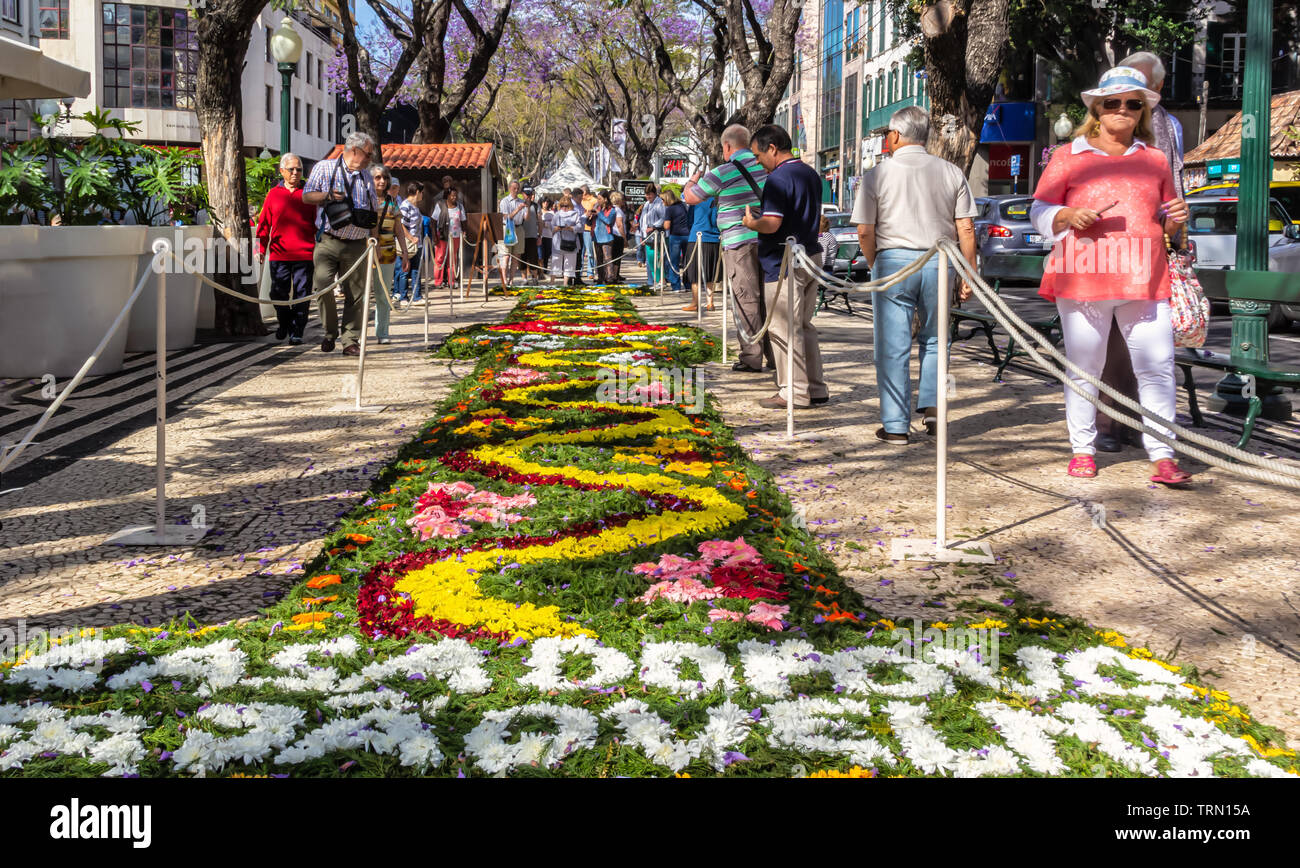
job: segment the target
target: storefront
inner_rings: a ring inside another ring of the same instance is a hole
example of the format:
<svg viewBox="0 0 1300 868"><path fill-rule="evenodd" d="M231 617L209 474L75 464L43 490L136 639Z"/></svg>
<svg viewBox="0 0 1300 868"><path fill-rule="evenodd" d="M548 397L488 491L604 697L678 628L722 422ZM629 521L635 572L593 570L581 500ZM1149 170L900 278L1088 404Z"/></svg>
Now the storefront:
<svg viewBox="0 0 1300 868"><path fill-rule="evenodd" d="M820 152L818 156L819 171L823 179L823 203L838 205L839 199L841 175L840 158L840 151L837 147Z"/></svg>
<svg viewBox="0 0 1300 868"><path fill-rule="evenodd" d="M987 163L987 195L1031 193L1036 182L1038 166L1032 158L1036 151L1036 105L1031 102L993 103L986 114L980 138L980 152Z"/></svg>

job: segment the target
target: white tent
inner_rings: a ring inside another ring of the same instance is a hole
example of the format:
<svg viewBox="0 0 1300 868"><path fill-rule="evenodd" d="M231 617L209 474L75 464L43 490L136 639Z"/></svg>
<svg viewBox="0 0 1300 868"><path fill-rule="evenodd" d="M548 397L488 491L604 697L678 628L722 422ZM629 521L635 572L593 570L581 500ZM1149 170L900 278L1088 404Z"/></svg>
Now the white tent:
<svg viewBox="0 0 1300 868"><path fill-rule="evenodd" d="M587 171L570 149L560 167L548 177L536 185L535 189L541 194L559 194L565 188L577 188L586 185L593 190L601 186Z"/></svg>

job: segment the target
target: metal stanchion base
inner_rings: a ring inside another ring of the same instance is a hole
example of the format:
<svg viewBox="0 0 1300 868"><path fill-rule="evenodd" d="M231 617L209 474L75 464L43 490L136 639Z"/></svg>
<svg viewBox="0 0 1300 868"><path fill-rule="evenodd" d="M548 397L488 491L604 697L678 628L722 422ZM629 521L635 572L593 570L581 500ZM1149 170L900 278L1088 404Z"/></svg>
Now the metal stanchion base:
<svg viewBox="0 0 1300 868"><path fill-rule="evenodd" d="M370 414L383 412L388 409L388 405L363 405L358 407L353 403L341 404L334 405L329 408L331 412L349 412Z"/></svg>
<svg viewBox="0 0 1300 868"><path fill-rule="evenodd" d="M114 534L104 541L103 545L148 546L194 545L208 533L209 527L197 527L190 525L164 525L160 537L156 525L146 525L126 528Z"/></svg>
<svg viewBox="0 0 1300 868"><path fill-rule="evenodd" d="M975 542L955 541L949 542L947 548L939 549L934 539L894 539L891 544L890 558L894 560L903 561L922 561L952 563L991 564L996 562L988 542Z"/></svg>

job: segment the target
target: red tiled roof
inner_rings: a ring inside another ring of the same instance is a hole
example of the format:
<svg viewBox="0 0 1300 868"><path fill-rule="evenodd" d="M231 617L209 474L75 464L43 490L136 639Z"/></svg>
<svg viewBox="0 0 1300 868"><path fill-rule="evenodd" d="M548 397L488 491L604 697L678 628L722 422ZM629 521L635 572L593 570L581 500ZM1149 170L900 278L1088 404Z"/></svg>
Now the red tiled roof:
<svg viewBox="0 0 1300 868"><path fill-rule="evenodd" d="M1300 140L1287 133L1293 132L1300 133L1300 90L1272 96L1271 102L1271 117L1270 146L1271 156L1275 158L1294 159L1300 155ZM1242 135L1242 113L1239 112L1198 147L1185 154L1184 165L1200 165L1215 159L1230 159L1239 157Z"/></svg>
<svg viewBox="0 0 1300 868"><path fill-rule="evenodd" d="M384 144L382 148L383 162L389 168L395 171L415 169L480 169L488 165L493 147L492 143L450 143L446 144ZM343 145L336 145L325 158L334 159L342 153Z"/></svg>

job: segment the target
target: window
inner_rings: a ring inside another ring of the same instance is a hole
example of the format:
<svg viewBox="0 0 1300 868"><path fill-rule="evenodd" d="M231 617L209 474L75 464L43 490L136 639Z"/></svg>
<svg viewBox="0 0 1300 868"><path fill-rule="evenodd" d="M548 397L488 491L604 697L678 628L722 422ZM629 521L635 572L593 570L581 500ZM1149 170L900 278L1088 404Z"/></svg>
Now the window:
<svg viewBox="0 0 1300 868"><path fill-rule="evenodd" d="M272 86L268 85L265 88L265 121L273 121L274 90Z"/></svg>
<svg viewBox="0 0 1300 868"><path fill-rule="evenodd" d="M855 174L853 168L858 162L854 159L856 152L856 136L858 125L854 122L857 116L858 79L856 74L851 74L846 80L844 86L844 121L843 125L844 139L844 161L847 167L846 174Z"/></svg>
<svg viewBox="0 0 1300 868"><path fill-rule="evenodd" d="M323 122L324 120L324 114L322 109L318 108L317 110L317 135L322 138L326 137L326 129Z"/></svg>
<svg viewBox="0 0 1300 868"><path fill-rule="evenodd" d="M327 116L328 130L327 138L333 141L335 137L334 129L335 130L333 115L331 111Z"/></svg>
<svg viewBox="0 0 1300 868"><path fill-rule="evenodd" d="M104 63L103 103L105 107L155 108L193 110L195 85L198 65L197 37L186 9L113 3L104 3L102 7L102 34Z"/></svg>
<svg viewBox="0 0 1300 868"><path fill-rule="evenodd" d="M40 35L41 39L69 39L68 19L69 15L69 0L39 0L39 13Z"/></svg>
<svg viewBox="0 0 1300 868"><path fill-rule="evenodd" d="M312 123L313 115L312 108L309 103L306 108L306 132L308 135L312 135L313 127Z"/></svg>
<svg viewBox="0 0 1300 868"><path fill-rule="evenodd" d="M317 86L324 91L325 85L323 70L323 60L317 58Z"/></svg>
<svg viewBox="0 0 1300 868"><path fill-rule="evenodd" d="M30 140L33 135L33 131L30 120L30 116L20 100L5 100L0 102L0 142L14 142Z"/></svg>
<svg viewBox="0 0 1300 868"><path fill-rule="evenodd" d="M273 62L273 56L271 52L271 44L273 32L272 27L266 27L266 62Z"/></svg>
<svg viewBox="0 0 1300 868"><path fill-rule="evenodd" d="M295 97L293 101L294 107L294 111L293 126L294 130L300 130L301 128L300 124L301 102L300 98Z"/></svg>
<svg viewBox="0 0 1300 868"><path fill-rule="evenodd" d="M20 11L22 4L19 0L0 0L0 19L6 20L14 23L21 24Z"/></svg>
<svg viewBox="0 0 1300 868"><path fill-rule="evenodd" d="M859 8L855 8L845 17L845 38L846 52L849 58L856 58L861 52L859 36Z"/></svg>
<svg viewBox="0 0 1300 868"><path fill-rule="evenodd" d="M864 137L870 133L869 118L872 106L871 100L872 94L872 87L870 78L864 76L862 84L861 107L861 133Z"/></svg>
<svg viewBox="0 0 1300 868"><path fill-rule="evenodd" d="M872 19L874 12L874 0L869 0L864 5L865 12L863 16L864 20L863 34L861 40L863 54L866 59L870 59L873 55L873 28Z"/></svg>
<svg viewBox="0 0 1300 868"><path fill-rule="evenodd" d="M307 84L312 85L312 79L313 69L312 56L311 52L306 52L305 75Z"/></svg>

